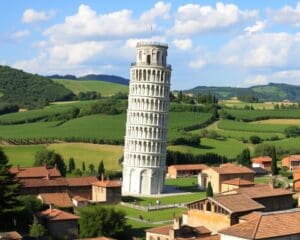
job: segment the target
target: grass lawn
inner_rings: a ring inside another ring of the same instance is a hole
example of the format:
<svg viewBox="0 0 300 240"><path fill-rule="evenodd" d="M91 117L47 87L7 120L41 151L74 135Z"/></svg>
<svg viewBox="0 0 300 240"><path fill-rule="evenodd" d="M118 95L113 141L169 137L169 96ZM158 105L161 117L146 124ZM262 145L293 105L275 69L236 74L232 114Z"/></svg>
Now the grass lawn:
<svg viewBox="0 0 300 240"><path fill-rule="evenodd" d="M84 92L93 91L99 92L102 96L110 96L118 92L128 92L128 86L120 84L113 83L101 81L87 80L78 80L58 79L53 79L54 81L63 85L74 93L77 94L80 92Z"/></svg>
<svg viewBox="0 0 300 240"><path fill-rule="evenodd" d="M70 157L74 157L76 166L80 168L83 161L85 161L86 166L92 163L97 168L98 164L103 159L106 170L120 170L121 166L119 165L118 160L123 154L123 146L115 145L105 145L85 143L56 143L58 144L40 145L0 145L3 149L5 153L8 157L12 165L18 165L26 167L28 166L32 166L34 162L36 152L45 149L54 150L58 153L62 155L67 165Z"/></svg>
<svg viewBox="0 0 300 240"><path fill-rule="evenodd" d="M268 143L275 146L277 148L281 148L290 151L295 151L300 153L300 137L295 137L297 138L288 138L276 141L272 141L268 142L267 141L264 143Z"/></svg>
<svg viewBox="0 0 300 240"><path fill-rule="evenodd" d="M36 152L40 151L46 148L46 146L44 145L0 145L0 146L4 151L4 152L7 156L11 164L15 166L19 165L24 167L28 167L33 165L35 158L35 156Z"/></svg>
<svg viewBox="0 0 300 240"><path fill-rule="evenodd" d="M129 219L127 219L127 224L131 226L131 235L139 238L140 239L145 239L146 234L145 230L151 228L159 227L162 226L167 225L166 223L162 224L153 224L141 222ZM170 223L171 225L171 221L170 219Z"/></svg>
<svg viewBox="0 0 300 240"><path fill-rule="evenodd" d="M242 150L246 148L246 145L239 141L235 139L231 139L229 138L225 140L218 140L205 138L201 138L201 146L199 147L194 147L181 145L171 146L168 147L169 150L184 152L189 153L196 154L215 153L221 155L226 156L231 159L236 157L236 156L242 152Z"/></svg>
<svg viewBox="0 0 300 240"><path fill-rule="evenodd" d="M256 177L254 180L255 183L262 184L268 184L270 179L270 177L268 176L263 176L261 177Z"/></svg>
<svg viewBox="0 0 300 240"><path fill-rule="evenodd" d="M82 161L85 161L86 165L93 164L97 168L100 161L103 160L105 168L109 170L120 170L121 168L118 162L119 158L123 155L123 146L113 145L102 145L98 144L80 143L60 143L58 144L50 144L47 148L56 152L62 155L66 162L67 162L70 157L72 157L75 159L75 163L77 167L81 168Z"/></svg>

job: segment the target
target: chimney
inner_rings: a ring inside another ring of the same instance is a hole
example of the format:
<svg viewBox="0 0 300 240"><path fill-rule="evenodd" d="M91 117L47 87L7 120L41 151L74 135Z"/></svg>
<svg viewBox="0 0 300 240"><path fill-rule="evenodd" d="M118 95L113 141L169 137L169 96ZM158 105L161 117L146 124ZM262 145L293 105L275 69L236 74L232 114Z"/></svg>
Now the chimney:
<svg viewBox="0 0 300 240"><path fill-rule="evenodd" d="M53 206L52 202L51 204L50 202L49 207L50 212L52 212Z"/></svg>
<svg viewBox="0 0 300 240"><path fill-rule="evenodd" d="M48 180L50 180L51 176L50 178L50 173L48 171L46 178Z"/></svg>
<svg viewBox="0 0 300 240"><path fill-rule="evenodd" d="M274 189L275 187L275 179L271 177L269 180L269 185L271 189Z"/></svg>
<svg viewBox="0 0 300 240"><path fill-rule="evenodd" d="M102 173L101 176L101 180L103 183L104 179L104 173Z"/></svg>
<svg viewBox="0 0 300 240"><path fill-rule="evenodd" d="M181 218L179 217L176 217L174 218L173 227L174 230L179 230L181 227Z"/></svg>
<svg viewBox="0 0 300 240"><path fill-rule="evenodd" d="M58 169L57 166L57 164L55 162L54 168L57 169Z"/></svg>

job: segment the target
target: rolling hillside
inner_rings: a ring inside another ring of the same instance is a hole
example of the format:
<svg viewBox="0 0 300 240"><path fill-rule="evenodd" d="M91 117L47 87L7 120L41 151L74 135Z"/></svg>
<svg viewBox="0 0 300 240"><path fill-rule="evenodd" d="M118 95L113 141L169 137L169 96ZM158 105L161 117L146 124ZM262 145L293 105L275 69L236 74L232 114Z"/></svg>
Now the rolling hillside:
<svg viewBox="0 0 300 240"><path fill-rule="evenodd" d="M53 78L54 82L59 83L63 85L68 89L72 91L74 94L78 94L80 92L87 92L94 91L98 92L103 96L110 96L118 92L128 92L128 86L115 83L107 82L103 81L87 80L79 80L59 79L54 79Z"/></svg>
<svg viewBox="0 0 300 240"><path fill-rule="evenodd" d="M45 77L34 74L27 73L20 70L14 69L7 66L0 66L0 104L4 104L4 103L17 105L22 108L33 108L42 107L46 105L50 102L58 101L69 100L73 98L73 93L62 85L54 82L50 79Z"/></svg>
<svg viewBox="0 0 300 240"><path fill-rule="evenodd" d="M223 87L213 87L199 86L189 90L184 91L185 93L200 94L204 94L211 93L217 96L218 99L231 99L229 98L245 95L251 95L257 97L261 101L282 101L286 99L295 102L300 102L300 86L297 86L285 84L279 84L271 83L267 85L255 86L247 88Z"/></svg>

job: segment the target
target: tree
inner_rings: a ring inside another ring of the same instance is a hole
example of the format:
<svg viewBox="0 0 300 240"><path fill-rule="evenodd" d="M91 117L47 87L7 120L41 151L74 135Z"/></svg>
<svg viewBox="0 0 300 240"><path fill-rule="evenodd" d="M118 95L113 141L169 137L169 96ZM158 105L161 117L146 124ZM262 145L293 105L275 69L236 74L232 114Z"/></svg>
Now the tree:
<svg viewBox="0 0 300 240"><path fill-rule="evenodd" d="M46 234L46 230L42 225L37 222L37 220L35 220L32 225L30 229L30 236L35 238L38 239L42 237Z"/></svg>
<svg viewBox="0 0 300 240"><path fill-rule="evenodd" d="M52 150L53 151L47 150L43 150L38 152L37 151L35 158L34 166L42 166L46 164L48 166L53 167L57 166L57 167L62 175L63 176L67 175L66 174L66 166L62 157L60 154L56 153Z"/></svg>
<svg viewBox="0 0 300 240"><path fill-rule="evenodd" d="M83 160L82 165L82 172L84 173L86 170L85 162Z"/></svg>
<svg viewBox="0 0 300 240"><path fill-rule="evenodd" d="M213 191L212 186L210 181L209 180L208 185L206 189L206 196L208 197L212 197L213 195Z"/></svg>
<svg viewBox="0 0 300 240"><path fill-rule="evenodd" d="M15 175L10 172L11 165L9 165L9 161L7 157L4 153L2 149L0 149L0 224L0 228L5 228L13 225L14 219L15 214L23 209L21 204L17 199L20 189L20 185Z"/></svg>
<svg viewBox="0 0 300 240"><path fill-rule="evenodd" d="M261 138L259 136L253 135L255 136L250 136L250 138L249 138L252 144L257 144L261 142Z"/></svg>
<svg viewBox="0 0 300 240"><path fill-rule="evenodd" d="M88 169L89 167L90 175L95 175L95 166L93 164L89 164Z"/></svg>
<svg viewBox="0 0 300 240"><path fill-rule="evenodd" d="M250 167L252 163L251 160L250 152L248 148L246 150L245 148L241 154L237 156L237 163L244 166Z"/></svg>
<svg viewBox="0 0 300 240"><path fill-rule="evenodd" d="M272 153L271 157L272 155L271 169L272 175L277 175L278 173L277 162L276 149L273 145Z"/></svg>
<svg viewBox="0 0 300 240"><path fill-rule="evenodd" d="M75 169L76 168L74 159L72 156L69 160L69 173L73 172Z"/></svg>
<svg viewBox="0 0 300 240"><path fill-rule="evenodd" d="M284 132L287 138L288 137L296 137L300 136L300 128L296 126L291 126L287 128L284 130Z"/></svg>
<svg viewBox="0 0 300 240"><path fill-rule="evenodd" d="M100 178L105 175L105 169L104 165L103 160L101 160L98 167L98 174Z"/></svg>
<svg viewBox="0 0 300 240"><path fill-rule="evenodd" d="M96 206L91 206L79 209L79 214L80 218L79 221L80 233L80 237L85 238L89 238L93 237L102 236L110 237L120 239L129 239L128 233L129 231L129 227L126 223L125 213L121 211L116 210L111 207L105 207L98 205L94 205Z"/></svg>

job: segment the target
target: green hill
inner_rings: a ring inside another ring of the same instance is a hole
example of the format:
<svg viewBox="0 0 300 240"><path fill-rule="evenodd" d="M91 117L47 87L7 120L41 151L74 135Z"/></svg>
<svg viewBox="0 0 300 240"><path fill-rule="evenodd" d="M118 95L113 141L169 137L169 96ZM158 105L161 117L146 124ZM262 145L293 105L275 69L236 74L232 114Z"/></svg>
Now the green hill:
<svg viewBox="0 0 300 240"><path fill-rule="evenodd" d="M279 84L271 83L267 85L255 86L247 88L223 87L213 87L199 86L189 90L184 91L185 93L200 94L204 94L211 93L217 96L218 99L229 99L233 97L243 96L246 95L250 95L256 97L261 101L282 101L286 99L295 102L300 102L300 86L296 86L287 84Z"/></svg>
<svg viewBox="0 0 300 240"><path fill-rule="evenodd" d="M73 93L62 85L54 82L50 79L45 77L24 72L20 70L14 69L7 66L0 66L0 104L13 104L17 105L22 108L33 108L42 107L46 105L50 102L68 100L72 99Z"/></svg>
<svg viewBox="0 0 300 240"><path fill-rule="evenodd" d="M59 83L63 85L68 89L72 91L74 94L78 94L80 92L89 92L93 91L98 92L103 96L109 96L114 94L118 92L128 92L128 86L120 84L95 80L80 80L60 79L52 79L57 83Z"/></svg>

